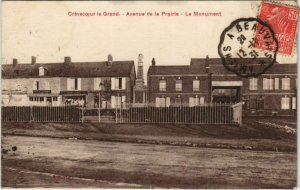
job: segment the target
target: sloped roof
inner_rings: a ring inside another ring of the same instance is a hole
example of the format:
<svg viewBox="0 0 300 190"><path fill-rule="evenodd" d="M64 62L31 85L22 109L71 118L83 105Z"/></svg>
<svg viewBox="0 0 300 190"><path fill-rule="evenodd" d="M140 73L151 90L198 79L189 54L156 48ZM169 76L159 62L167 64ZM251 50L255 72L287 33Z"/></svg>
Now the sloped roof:
<svg viewBox="0 0 300 190"><path fill-rule="evenodd" d="M150 66L148 73L150 75L165 75L188 74L206 74L206 70L207 62L209 63L210 72L214 74L234 74L234 73L226 69L223 64L221 58L208 58L210 59L202 58L192 58L190 64L191 65L169 65L171 66L164 65L160 65ZM297 73L297 64L293 63L285 64L280 64L276 62L264 73L269 74L292 74ZM244 58L240 60L242 61L246 64L253 64L253 60L252 58L250 59ZM257 61L262 60L266 60L264 59L257 59Z"/></svg>
<svg viewBox="0 0 300 190"><path fill-rule="evenodd" d="M106 62L82 62L60 63L46 63L42 64L38 63L34 64L17 64L15 67L11 64L2 64L2 78L30 78L39 77L39 67L45 67L45 77L128 77L134 67L134 61L113 61L109 67Z"/></svg>
<svg viewBox="0 0 300 190"><path fill-rule="evenodd" d="M161 65L157 66L150 66L148 70L148 74L155 75L162 75L185 74L189 74L193 73L189 65L176 65L178 66L172 65L168 65L170 66L164 65Z"/></svg>

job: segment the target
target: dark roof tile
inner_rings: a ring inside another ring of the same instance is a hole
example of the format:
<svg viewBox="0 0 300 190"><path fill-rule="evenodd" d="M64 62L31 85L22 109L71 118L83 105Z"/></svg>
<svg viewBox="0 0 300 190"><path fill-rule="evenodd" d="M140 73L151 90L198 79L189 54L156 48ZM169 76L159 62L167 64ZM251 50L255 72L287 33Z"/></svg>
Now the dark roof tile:
<svg viewBox="0 0 300 190"><path fill-rule="evenodd" d="M114 61L109 67L106 62L74 62L66 64L67 63L55 63L33 64L35 65L29 64L17 64L15 67L11 64L6 64L2 65L2 78L29 78L38 77L39 67L43 66L45 69L45 77L126 77L130 76L130 74L134 66L134 61Z"/></svg>
<svg viewBox="0 0 300 190"><path fill-rule="evenodd" d="M161 66L163 65L150 66L148 73L150 75L166 75L187 74L205 74L206 72L206 68L207 62L209 62L210 71L214 74L233 74L233 72L229 71L223 66L222 61L220 58L210 58L207 60L205 57L204 59L198 58L192 58L191 61L190 65L180 65L176 66L174 65L166 66L168 65ZM284 73L290 74L297 73L297 64L292 63L288 64L280 64L276 62L275 62L272 67L271 67L265 72L270 74L281 73L286 74ZM253 59L244 59L246 58L242 59L243 63L249 64L253 64ZM257 61L264 60L266 59L257 59ZM239 59L236 60L239 61Z"/></svg>

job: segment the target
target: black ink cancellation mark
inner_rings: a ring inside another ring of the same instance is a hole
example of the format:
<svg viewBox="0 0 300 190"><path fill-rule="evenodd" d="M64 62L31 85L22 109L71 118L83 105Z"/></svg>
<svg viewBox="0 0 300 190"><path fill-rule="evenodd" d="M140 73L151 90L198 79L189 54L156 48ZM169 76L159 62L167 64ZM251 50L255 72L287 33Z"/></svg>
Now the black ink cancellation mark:
<svg viewBox="0 0 300 190"><path fill-rule="evenodd" d="M259 19L255 18L242 18L234 21L223 31L220 38L220 42L218 46L218 52L223 64L225 68L241 77L256 77L262 74L268 70L276 61L276 57L278 49L278 42L272 29L268 24ZM266 50L262 50L254 47L263 45Z"/></svg>

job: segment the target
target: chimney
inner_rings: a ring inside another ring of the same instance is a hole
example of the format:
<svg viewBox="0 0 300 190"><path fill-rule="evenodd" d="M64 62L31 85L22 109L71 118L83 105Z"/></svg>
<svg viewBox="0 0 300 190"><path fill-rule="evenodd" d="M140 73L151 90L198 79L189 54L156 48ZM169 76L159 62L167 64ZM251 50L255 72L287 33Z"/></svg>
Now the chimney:
<svg viewBox="0 0 300 190"><path fill-rule="evenodd" d="M113 61L113 58L111 54L108 55L107 66L111 66Z"/></svg>
<svg viewBox="0 0 300 190"><path fill-rule="evenodd" d="M64 57L64 63L67 64L71 63L71 57L67 56L68 57Z"/></svg>
<svg viewBox="0 0 300 190"><path fill-rule="evenodd" d="M205 62L205 68L207 73L211 72L210 71L210 67L209 58L207 54Z"/></svg>
<svg viewBox="0 0 300 190"><path fill-rule="evenodd" d="M153 58L152 61L152 66L155 66L156 65L155 58Z"/></svg>
<svg viewBox="0 0 300 190"><path fill-rule="evenodd" d="M36 62L36 57L35 56L31 56L31 63L33 66Z"/></svg>
<svg viewBox="0 0 300 190"><path fill-rule="evenodd" d="M18 64L18 60L15 58L13 58L13 66L16 66Z"/></svg>

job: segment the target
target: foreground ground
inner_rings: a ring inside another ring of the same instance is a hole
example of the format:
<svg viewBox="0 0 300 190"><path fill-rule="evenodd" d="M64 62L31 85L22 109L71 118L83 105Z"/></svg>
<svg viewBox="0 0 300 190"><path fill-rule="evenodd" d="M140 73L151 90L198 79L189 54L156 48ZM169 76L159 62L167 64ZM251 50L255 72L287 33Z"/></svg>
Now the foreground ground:
<svg viewBox="0 0 300 190"><path fill-rule="evenodd" d="M53 123L2 123L2 187L108 187L113 188L117 187L134 188L164 187L193 188L293 188L296 184L296 119L268 118L253 118L245 120L242 126L213 125L131 124L114 124L80 123L67 124ZM14 146L17 150L11 151Z"/></svg>
<svg viewBox="0 0 300 190"><path fill-rule="evenodd" d="M2 160L2 186L8 187L112 187L142 188L157 187L196 188L293 188L296 184L296 153L282 153L267 151L253 151L203 148L145 144L105 142L90 140L75 140L48 138L13 136L5 136L3 140L3 147L8 148L14 145L18 147L15 152L9 151Z"/></svg>
<svg viewBox="0 0 300 190"><path fill-rule="evenodd" d="M214 148L222 148L246 150L254 150L288 152L296 152L296 119L255 118L245 120L243 125L239 127L226 125L185 125L163 124L122 124L76 123L71 124L69 123L2 123L2 135L16 135L42 137L65 138L71 138L117 142L145 143L152 144L181 145L197 147Z"/></svg>

